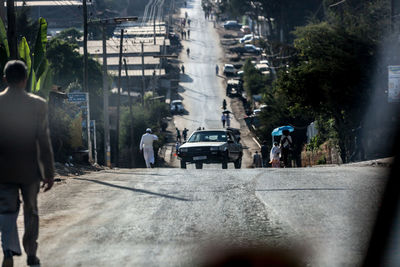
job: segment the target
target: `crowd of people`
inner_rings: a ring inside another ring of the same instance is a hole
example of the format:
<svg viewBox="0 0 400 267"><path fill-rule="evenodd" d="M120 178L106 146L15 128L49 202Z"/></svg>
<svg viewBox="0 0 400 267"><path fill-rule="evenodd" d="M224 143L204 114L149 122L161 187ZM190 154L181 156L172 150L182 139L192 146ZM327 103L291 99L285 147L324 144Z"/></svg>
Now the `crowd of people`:
<svg viewBox="0 0 400 267"><path fill-rule="evenodd" d="M253 156L253 167L257 168L268 167L269 163L274 168L286 167L290 167L290 162L289 158L293 147L293 141L288 130L283 130L282 135L279 142L275 141L269 153L268 152L267 142L264 141L260 153L257 150Z"/></svg>

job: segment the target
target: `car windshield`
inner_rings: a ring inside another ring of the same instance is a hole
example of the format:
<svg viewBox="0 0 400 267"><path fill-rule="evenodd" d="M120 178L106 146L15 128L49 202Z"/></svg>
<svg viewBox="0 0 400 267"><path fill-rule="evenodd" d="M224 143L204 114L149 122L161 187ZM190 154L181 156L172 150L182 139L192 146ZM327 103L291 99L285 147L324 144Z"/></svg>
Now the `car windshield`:
<svg viewBox="0 0 400 267"><path fill-rule="evenodd" d="M190 137L188 141L189 143L196 142L226 142L227 140L227 136L225 132L219 131L213 131L209 132L197 132L195 133Z"/></svg>

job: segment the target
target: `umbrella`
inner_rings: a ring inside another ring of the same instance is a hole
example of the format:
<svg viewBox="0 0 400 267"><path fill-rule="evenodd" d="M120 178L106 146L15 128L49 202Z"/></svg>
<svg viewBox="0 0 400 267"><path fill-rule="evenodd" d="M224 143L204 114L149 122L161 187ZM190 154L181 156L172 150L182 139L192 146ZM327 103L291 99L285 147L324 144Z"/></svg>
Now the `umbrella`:
<svg viewBox="0 0 400 267"><path fill-rule="evenodd" d="M226 114L224 113L228 114L232 112L228 110L227 110L224 110L222 113Z"/></svg>
<svg viewBox="0 0 400 267"><path fill-rule="evenodd" d="M283 126L276 128L272 131L271 135L274 136L280 136L282 135L282 131L287 130L290 132L293 132L294 130L295 129L291 126Z"/></svg>

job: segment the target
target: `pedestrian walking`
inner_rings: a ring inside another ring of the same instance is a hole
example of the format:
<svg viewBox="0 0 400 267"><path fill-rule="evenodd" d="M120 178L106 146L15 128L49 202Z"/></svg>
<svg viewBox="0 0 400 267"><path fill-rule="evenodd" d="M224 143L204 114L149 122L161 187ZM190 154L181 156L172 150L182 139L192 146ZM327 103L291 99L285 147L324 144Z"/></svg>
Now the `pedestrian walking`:
<svg viewBox="0 0 400 267"><path fill-rule="evenodd" d="M268 150L267 143L268 142L264 141L261 147L261 154L263 167L267 167L268 159Z"/></svg>
<svg viewBox="0 0 400 267"><path fill-rule="evenodd" d="M282 133L281 140L280 138L280 143L282 158L284 165L284 167L289 167L289 155L292 149L292 139L290 135L288 130L283 130Z"/></svg>
<svg viewBox="0 0 400 267"><path fill-rule="evenodd" d="M190 38L190 29L187 30L187 36L189 40Z"/></svg>
<svg viewBox="0 0 400 267"><path fill-rule="evenodd" d="M184 37L184 32L182 28L181 30L181 38L183 41Z"/></svg>
<svg viewBox="0 0 400 267"><path fill-rule="evenodd" d="M186 50L188 58L190 55L190 48L188 48Z"/></svg>
<svg viewBox="0 0 400 267"><path fill-rule="evenodd" d="M176 129L176 133L177 141L181 142L181 134L179 129L177 127Z"/></svg>
<svg viewBox="0 0 400 267"><path fill-rule="evenodd" d="M155 162L154 155L153 142L159 139L158 138L157 136L152 134L151 128L147 128L145 134L143 134L140 143L140 150L143 151L143 154L147 168L151 168L153 163L153 166Z"/></svg>
<svg viewBox="0 0 400 267"><path fill-rule="evenodd" d="M185 19L189 18L188 17L188 14L185 10Z"/></svg>
<svg viewBox="0 0 400 267"><path fill-rule="evenodd" d="M223 128L225 128L226 119L226 115L223 113L221 117L221 120Z"/></svg>
<svg viewBox="0 0 400 267"><path fill-rule="evenodd" d="M27 256L27 265L40 265L40 261L36 254L38 246L39 224L37 197L41 187L41 181L45 192L52 188L54 181L54 166L53 153L49 134L47 104L45 100L38 96L26 92L27 78L27 68L24 62L17 60L13 60L6 63L4 70L4 79L8 86L0 95L0 125L1 129L0 142L0 229L2 233L2 245L4 256L2 266L13 266L13 256L21 254L18 237L16 221L19 209L19 197L21 192L23 201L24 217L24 227L23 246Z"/></svg>
<svg viewBox="0 0 400 267"><path fill-rule="evenodd" d="M227 106L227 103L225 99L223 99L222 105L222 109L225 110L226 110Z"/></svg>
<svg viewBox="0 0 400 267"><path fill-rule="evenodd" d="M183 37L186 41L186 31L183 31Z"/></svg>
<svg viewBox="0 0 400 267"><path fill-rule="evenodd" d="M185 68L183 64L181 67L181 70L182 74L185 74Z"/></svg>
<svg viewBox="0 0 400 267"><path fill-rule="evenodd" d="M218 63L215 68L216 72L217 77L219 73L219 68Z"/></svg>
<svg viewBox="0 0 400 267"><path fill-rule="evenodd" d="M189 29L191 24L191 19L188 19L187 21L188 25Z"/></svg>
<svg viewBox="0 0 400 267"><path fill-rule="evenodd" d="M262 160L260 154L258 152L257 150L253 156L253 164L254 168L261 168L262 164Z"/></svg>
<svg viewBox="0 0 400 267"><path fill-rule="evenodd" d="M186 142L187 138L188 128L187 130L186 126L182 132L184 142Z"/></svg>
<svg viewBox="0 0 400 267"><path fill-rule="evenodd" d="M281 150L279 146L278 142L274 142L274 146L271 148L270 155L270 162L273 168L279 168L280 166L280 158Z"/></svg>
<svg viewBox="0 0 400 267"><path fill-rule="evenodd" d="M186 9L187 6L187 2L185 0L184 5Z"/></svg>
<svg viewBox="0 0 400 267"><path fill-rule="evenodd" d="M181 144L178 140L175 145L175 149L177 153L179 149L179 148L181 145Z"/></svg>
<svg viewBox="0 0 400 267"><path fill-rule="evenodd" d="M228 128L230 127L231 119L230 115L229 114L228 112L226 115L226 124Z"/></svg>

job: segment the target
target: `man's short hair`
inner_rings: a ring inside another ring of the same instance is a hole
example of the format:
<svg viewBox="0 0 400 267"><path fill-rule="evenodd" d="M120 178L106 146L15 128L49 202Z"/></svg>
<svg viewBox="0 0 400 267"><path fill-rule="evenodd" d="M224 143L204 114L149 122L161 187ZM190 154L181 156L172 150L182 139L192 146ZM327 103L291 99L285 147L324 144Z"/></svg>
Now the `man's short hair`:
<svg viewBox="0 0 400 267"><path fill-rule="evenodd" d="M25 63L23 61L19 60L12 60L7 62L4 68L4 72L3 72L8 84L17 84L27 79L27 67Z"/></svg>

